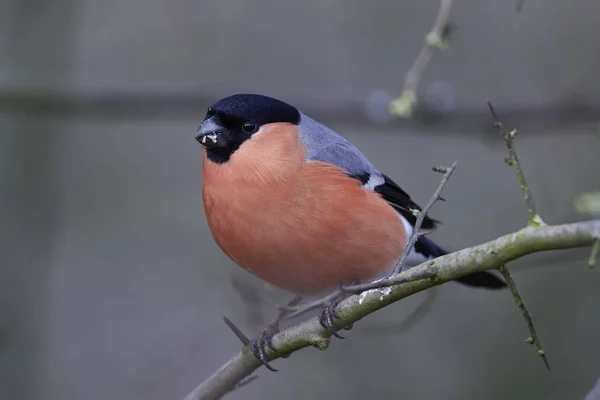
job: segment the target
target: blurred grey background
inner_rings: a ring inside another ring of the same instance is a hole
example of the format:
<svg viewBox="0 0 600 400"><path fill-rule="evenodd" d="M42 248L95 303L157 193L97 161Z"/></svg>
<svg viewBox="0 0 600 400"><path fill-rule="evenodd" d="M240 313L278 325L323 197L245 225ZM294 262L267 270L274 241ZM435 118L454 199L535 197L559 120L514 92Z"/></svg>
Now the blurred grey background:
<svg viewBox="0 0 600 400"><path fill-rule="evenodd" d="M440 179L431 166L459 161L458 168L432 215L445 222L433 237L444 246L454 250L489 240L525 225L526 214L513 171L503 163L506 148L491 124L485 101L493 101L506 126L520 128L518 143L522 163L543 216L549 224L585 219L572 210L575 195L600 187L600 46L600 3L590 0L570 2L526 0L519 12L516 2L457 1L450 15L455 28L448 50L436 55L425 72L419 90L421 105L412 121L391 120L385 114L385 100L399 94L403 79L435 18L438 2L416 1L190 1L0 0L0 242L3 258L0 279L0 399L179 399L239 350L240 344L221 320L226 314L253 336L275 313L274 304L287 297L267 289L228 260L213 243L204 218L200 191L201 159L194 133L210 103L233 92L259 92L284 99L343 134L424 205ZM519 399L582 399L600 375L600 318L598 313L600 276L586 267L586 249L534 255L510 265L534 318L554 371L548 372L525 341L527 329L509 294L472 290L450 283L398 303L358 323L345 341L335 340L326 354L310 348L274 363L277 374L261 370L259 380L227 396L232 399L292 398ZM232 284L232 278L248 294L264 299L262 305L249 302ZM405 320L416 309L419 318Z"/></svg>

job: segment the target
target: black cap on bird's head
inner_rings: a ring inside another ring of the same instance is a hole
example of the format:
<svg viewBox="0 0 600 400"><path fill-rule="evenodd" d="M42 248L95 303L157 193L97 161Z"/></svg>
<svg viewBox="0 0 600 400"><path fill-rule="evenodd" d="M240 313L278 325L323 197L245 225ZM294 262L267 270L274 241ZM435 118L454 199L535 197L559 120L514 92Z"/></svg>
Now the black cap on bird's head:
<svg viewBox="0 0 600 400"><path fill-rule="evenodd" d="M256 94L235 94L218 101L209 108L203 121L196 133L196 140L206 148L208 160L218 163L225 163L238 148L265 124L280 122L288 122L294 124L298 124L300 120L300 113L295 107L274 98Z"/></svg>

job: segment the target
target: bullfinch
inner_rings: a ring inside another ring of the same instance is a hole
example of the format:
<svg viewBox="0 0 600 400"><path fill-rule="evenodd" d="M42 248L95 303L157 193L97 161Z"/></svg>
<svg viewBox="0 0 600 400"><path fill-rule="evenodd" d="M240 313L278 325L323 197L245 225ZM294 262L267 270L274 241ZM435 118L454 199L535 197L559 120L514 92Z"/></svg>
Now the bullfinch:
<svg viewBox="0 0 600 400"><path fill-rule="evenodd" d="M336 132L305 115L295 107L277 99L257 94L236 94L220 100L210 107L194 138L203 146L202 194L207 222L216 243L234 262L256 276L275 286L300 296L314 295L336 290L341 282L345 284L370 281L389 274L402 254L416 222L415 210L422 210L401 187L378 169L352 144ZM448 253L445 250L423 235L417 241L406 265L414 265ZM492 273L484 271L459 278L457 282L473 287L499 289L507 287L505 282ZM252 351L265 364L263 345L269 345L270 335ZM426 216L421 227L427 231L435 228L437 221ZM336 327L327 325L333 334Z"/></svg>

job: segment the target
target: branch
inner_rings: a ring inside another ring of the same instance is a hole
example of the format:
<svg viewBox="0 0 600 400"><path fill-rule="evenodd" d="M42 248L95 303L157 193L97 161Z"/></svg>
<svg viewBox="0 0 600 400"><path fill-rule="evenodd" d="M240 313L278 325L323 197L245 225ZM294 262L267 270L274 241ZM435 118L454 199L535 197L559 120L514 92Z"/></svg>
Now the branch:
<svg viewBox="0 0 600 400"><path fill-rule="evenodd" d="M600 221L587 221L562 225L546 225L538 227L529 226L486 243L439 257L398 274L406 279L406 283L385 288L371 290L350 297L341 302L337 309L340 318L337 326L342 327L356 322L374 312L392 303L431 287L480 271L499 268L509 262L535 252L592 246L600 229ZM211 376L185 397L185 400L218 399L233 388L243 379L248 376L262 364L250 354L247 345ZM276 350L266 349L268 358L273 359L309 346L314 346L321 350L325 350L329 346L330 336L315 317L296 326L291 327L273 336L273 346ZM416 281L411 277L419 277Z"/></svg>
<svg viewBox="0 0 600 400"><path fill-rule="evenodd" d="M517 132L516 128L506 133L496 113L492 103L488 101L488 106L494 120L494 124L503 137L507 147L509 154L505 161L508 165L514 167L527 208L529 215L529 219L528 226L535 227L545 226L545 224L538 212L535 203L519 161L514 142ZM524 302L508 269L504 264L499 269L507 283L516 304L523 316L529 329L530 335L526 340L527 343L536 345L537 353L543 361L547 369L550 370L550 366L538 335L536 331L533 319Z"/></svg>
<svg viewBox="0 0 600 400"><path fill-rule="evenodd" d="M533 344L538 348L537 353L543 361L549 372L550 370L550 366L547 357L539 339L539 337L536 331L533 319L519 293L515 283L510 273L504 264L499 269L507 283L516 304L525 319L530 335L526 340L526 343Z"/></svg>
<svg viewBox="0 0 600 400"><path fill-rule="evenodd" d="M514 167L516 173L518 178L523 197L524 197L529 215L529 224L534 225L544 225L544 222L538 212L535 202L531 193L524 174L520 164L514 144L514 140L517 134L517 130L513 128L510 132L505 131L502 124L499 119L491 102L488 102L488 106L494 119L494 124L502 135L507 146L509 154L505 161L508 165Z"/></svg>
<svg viewBox="0 0 600 400"><path fill-rule="evenodd" d="M452 7L453 0L441 0L436 20L430 33L426 35L424 45L405 77L404 86L401 95L390 103L389 108L391 113L406 119L411 116L413 108L416 103L416 91L421 79L422 74L432 57L436 49L444 49L446 46L446 41L449 35L448 22L450 11Z"/></svg>

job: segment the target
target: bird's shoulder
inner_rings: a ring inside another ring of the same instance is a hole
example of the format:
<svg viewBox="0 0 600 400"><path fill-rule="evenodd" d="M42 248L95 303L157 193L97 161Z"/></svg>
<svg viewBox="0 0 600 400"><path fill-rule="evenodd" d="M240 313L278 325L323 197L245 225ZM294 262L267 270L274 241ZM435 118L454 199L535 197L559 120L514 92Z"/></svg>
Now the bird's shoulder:
<svg viewBox="0 0 600 400"><path fill-rule="evenodd" d="M414 210L422 212L422 208L411 199L410 195L388 176L379 171L358 149L342 136L333 130L303 114L302 113L299 125L299 134L307 152L306 159L314 161L322 161L343 168L349 177L360 181L364 188L375 191L414 227L417 217ZM422 225L422 229L433 229L438 221L426 216Z"/></svg>

